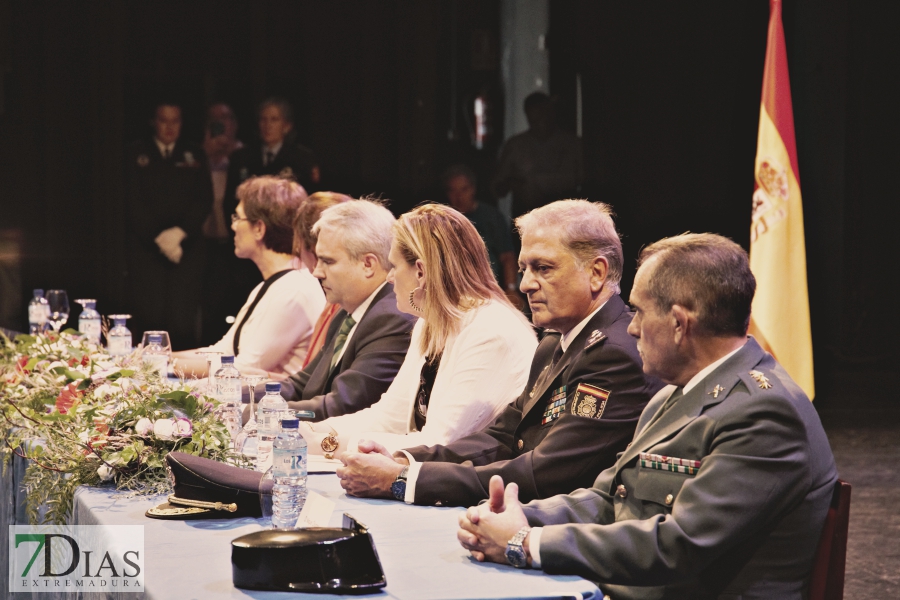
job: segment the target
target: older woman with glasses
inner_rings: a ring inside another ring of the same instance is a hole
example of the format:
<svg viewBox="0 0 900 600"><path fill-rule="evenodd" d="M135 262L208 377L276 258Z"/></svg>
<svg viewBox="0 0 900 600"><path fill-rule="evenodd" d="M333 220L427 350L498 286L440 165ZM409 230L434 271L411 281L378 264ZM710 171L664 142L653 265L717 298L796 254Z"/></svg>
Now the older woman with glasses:
<svg viewBox="0 0 900 600"><path fill-rule="evenodd" d="M537 344L534 331L523 315L510 304L491 271L485 244L470 221L455 209L428 203L398 218L389 257L392 267L388 280L394 285L399 310L420 317L414 328L408 353L393 383L376 404L359 412L335 417L301 428L312 452L333 456L357 448L359 438L372 439L393 450L419 445L446 444L488 425L500 411L520 394L526 383L530 364Z"/></svg>
<svg viewBox="0 0 900 600"><path fill-rule="evenodd" d="M220 341L204 350L219 351L227 355L234 354L237 369L258 368L276 376L293 373L301 369L309 346L315 320L325 307L325 299L320 285L292 254L294 217L307 196L301 185L289 180L271 176L263 176L247 180L237 188L238 205L231 217L236 257L252 260L262 274L263 280L251 293L230 329ZM197 358L196 349L175 353L176 369L195 376L206 376L206 360Z"/></svg>

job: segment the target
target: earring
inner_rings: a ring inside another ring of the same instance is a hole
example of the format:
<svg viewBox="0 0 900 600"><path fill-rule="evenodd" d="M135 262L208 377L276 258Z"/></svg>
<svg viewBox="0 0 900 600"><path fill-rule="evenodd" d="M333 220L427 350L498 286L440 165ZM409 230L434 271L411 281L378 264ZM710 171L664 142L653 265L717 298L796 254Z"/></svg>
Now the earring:
<svg viewBox="0 0 900 600"><path fill-rule="evenodd" d="M421 288L417 287L409 293L409 303L413 310L417 312L423 313L425 311L414 302L414 296L415 292Z"/></svg>

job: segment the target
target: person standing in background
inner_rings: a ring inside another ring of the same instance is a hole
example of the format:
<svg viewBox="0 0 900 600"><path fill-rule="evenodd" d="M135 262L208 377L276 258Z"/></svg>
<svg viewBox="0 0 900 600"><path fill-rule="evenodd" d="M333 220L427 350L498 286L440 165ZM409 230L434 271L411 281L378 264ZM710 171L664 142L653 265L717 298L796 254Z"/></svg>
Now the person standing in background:
<svg viewBox="0 0 900 600"><path fill-rule="evenodd" d="M472 170L464 165L454 165L445 170L442 180L447 198L451 206L466 216L473 224L485 243L494 276L512 303L519 308L523 308L523 301L518 292L517 267L509 221L494 207L478 201L476 176Z"/></svg>
<svg viewBox="0 0 900 600"><path fill-rule="evenodd" d="M259 141L237 150L231 155L223 205L224 215L233 214L238 203L236 192L239 185L251 177L265 175L272 175L296 181L308 193L314 190L319 180L319 170L318 163L312 151L294 143L294 120L292 106L283 98L274 97L263 100L258 110ZM260 271L246 261L240 261L231 255L227 264L228 282L222 287L223 291L219 305L209 310L209 318L220 326L237 313L252 290L260 281Z"/></svg>
<svg viewBox="0 0 900 600"><path fill-rule="evenodd" d="M200 296L205 250L201 233L202 225L212 202L212 188L202 151L181 141L182 111L179 103L164 101L155 106L151 123L153 135L130 144L126 152L126 190L125 207L127 234L126 251L128 278L129 309L133 317L130 327L138 335L147 330L160 329L168 331L174 348L196 347L198 340Z"/></svg>
<svg viewBox="0 0 900 600"><path fill-rule="evenodd" d="M222 298L226 295L226 287L229 280L228 266L233 262L234 256L229 216L225 214L223 206L227 184L228 169L231 154L244 146L237 138L238 122L230 106L224 103L216 103L208 107L203 145L207 160L213 191L213 200L210 212L203 225L203 235L207 241L207 261L204 275L201 302L202 323L201 340L203 344L211 344L223 336L229 327L223 316L214 316L227 314L227 309L222 306Z"/></svg>
<svg viewBox="0 0 900 600"><path fill-rule="evenodd" d="M553 100L543 92L534 92L525 99L524 108L529 126L529 130L509 138L502 149L497 172L492 183L492 192L499 198L511 192L513 196L511 215L513 219L534 209L562 198L578 197L578 191L584 180L583 154L581 140L572 133L562 130L556 126Z"/></svg>

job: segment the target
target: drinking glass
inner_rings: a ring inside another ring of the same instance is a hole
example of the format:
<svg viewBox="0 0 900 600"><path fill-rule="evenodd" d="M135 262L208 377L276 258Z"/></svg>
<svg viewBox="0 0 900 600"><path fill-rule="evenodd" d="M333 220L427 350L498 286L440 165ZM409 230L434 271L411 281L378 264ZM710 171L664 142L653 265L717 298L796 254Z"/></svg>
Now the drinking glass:
<svg viewBox="0 0 900 600"><path fill-rule="evenodd" d="M241 378L248 386L250 398L249 419L235 438L234 443L234 448L236 452L243 454L249 458L255 458L257 455L258 431L258 426L256 418L255 401L255 387L267 377L260 375L245 375Z"/></svg>
<svg viewBox="0 0 900 600"><path fill-rule="evenodd" d="M207 395L214 396L216 395L215 380L214 374L212 367L213 358L224 354L225 352L209 350L199 350L194 353L204 356L207 362L207 387L206 389Z"/></svg>
<svg viewBox="0 0 900 600"><path fill-rule="evenodd" d="M152 331L145 331L142 338L141 349L146 348L149 344L149 335L160 335L162 340L160 344L166 351L171 362L172 348L168 332L161 330L154 330Z"/></svg>
<svg viewBox="0 0 900 600"><path fill-rule="evenodd" d="M49 320L53 327L55 333L58 333L62 325L67 322L70 311L66 290L55 289L47 291L47 299L50 311Z"/></svg>

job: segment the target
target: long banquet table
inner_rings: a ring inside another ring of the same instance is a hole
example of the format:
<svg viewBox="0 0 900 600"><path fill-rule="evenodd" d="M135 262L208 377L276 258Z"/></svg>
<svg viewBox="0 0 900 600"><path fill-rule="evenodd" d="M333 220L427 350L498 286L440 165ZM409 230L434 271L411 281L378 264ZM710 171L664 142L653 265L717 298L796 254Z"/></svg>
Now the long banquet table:
<svg viewBox="0 0 900 600"><path fill-rule="evenodd" d="M345 496L334 474L318 474L309 476L309 488L336 502L330 525L340 526L343 513L348 512L367 526L373 537L386 576L387 586L382 592L365 597L402 599L551 598L600 599L602 595L593 583L575 576L550 576L538 571L518 570L508 566L476 563L456 541L456 523L462 508L408 506L394 501L362 499ZM105 596L125 599L144 598L156 600L181 599L271 599L324 598L329 596L243 590L234 587L231 579L230 540L262 528L257 519L175 521L153 520L143 516L147 509L161 502L162 498L125 498L114 489L81 487L76 493L71 525L143 525L145 542L145 592ZM71 599L78 596L69 593L56 596ZM88 596L93 600L104 596L94 593Z"/></svg>

